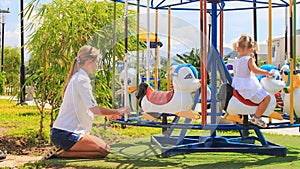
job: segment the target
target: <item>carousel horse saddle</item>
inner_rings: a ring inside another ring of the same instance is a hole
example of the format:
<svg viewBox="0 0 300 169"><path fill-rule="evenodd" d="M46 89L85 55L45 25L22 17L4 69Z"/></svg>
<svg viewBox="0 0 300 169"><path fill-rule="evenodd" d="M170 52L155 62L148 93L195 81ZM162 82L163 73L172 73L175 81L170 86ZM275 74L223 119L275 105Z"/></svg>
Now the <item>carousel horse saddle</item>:
<svg viewBox="0 0 300 169"><path fill-rule="evenodd" d="M248 99L243 98L238 92L237 90L233 89L233 96L235 97L242 103L249 106L257 106L259 105L255 103Z"/></svg>
<svg viewBox="0 0 300 169"><path fill-rule="evenodd" d="M172 98L174 94L174 90L172 91L155 91L150 87L147 88L146 96L149 101L150 102L157 105L162 105L168 103Z"/></svg>

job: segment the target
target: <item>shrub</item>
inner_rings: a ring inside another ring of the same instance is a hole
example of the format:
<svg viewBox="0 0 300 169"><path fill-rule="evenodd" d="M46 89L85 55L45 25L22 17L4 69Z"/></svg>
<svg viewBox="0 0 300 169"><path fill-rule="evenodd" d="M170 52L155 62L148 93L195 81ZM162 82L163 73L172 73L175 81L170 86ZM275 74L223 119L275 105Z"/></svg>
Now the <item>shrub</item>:
<svg viewBox="0 0 300 169"><path fill-rule="evenodd" d="M5 77L3 72L1 72L0 75L0 93L1 95L4 94L5 84Z"/></svg>

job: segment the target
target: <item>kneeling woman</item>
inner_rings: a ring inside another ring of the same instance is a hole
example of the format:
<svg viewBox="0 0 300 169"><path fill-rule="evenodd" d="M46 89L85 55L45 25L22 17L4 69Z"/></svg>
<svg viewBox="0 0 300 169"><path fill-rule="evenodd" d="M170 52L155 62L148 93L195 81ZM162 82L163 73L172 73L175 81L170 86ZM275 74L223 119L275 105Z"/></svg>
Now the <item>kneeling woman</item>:
<svg viewBox="0 0 300 169"><path fill-rule="evenodd" d="M71 67L63 92L63 101L58 115L51 130L50 138L55 147L52 151L44 156L44 160L50 158L54 155L58 157L73 158L92 158L107 157L111 147L100 138L90 135L94 116L106 116L112 119L118 119L124 114L129 114L131 110L127 107L116 109L110 109L99 106L98 105L95 100L92 93L92 88L88 74L91 74L95 72L98 66L99 58L99 52L96 48L89 46L82 46L80 49Z"/></svg>

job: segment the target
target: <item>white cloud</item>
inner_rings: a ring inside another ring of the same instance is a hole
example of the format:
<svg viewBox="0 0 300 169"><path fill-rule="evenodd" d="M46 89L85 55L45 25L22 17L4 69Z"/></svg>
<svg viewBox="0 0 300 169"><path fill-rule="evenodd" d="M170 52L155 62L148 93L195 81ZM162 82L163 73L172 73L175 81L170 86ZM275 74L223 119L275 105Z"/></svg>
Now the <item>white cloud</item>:
<svg viewBox="0 0 300 169"><path fill-rule="evenodd" d="M223 45L224 49L225 47L228 48L233 49L233 43L237 41L237 39L236 39L232 40L232 41L228 43L224 43Z"/></svg>
<svg viewBox="0 0 300 169"><path fill-rule="evenodd" d="M2 1L0 7L1 9L4 8L9 4L10 4L11 0L0 0Z"/></svg>
<svg viewBox="0 0 300 169"><path fill-rule="evenodd" d="M20 46L20 41L19 39L20 35L19 31L8 31L6 32L5 33L5 46L17 47Z"/></svg>
<svg viewBox="0 0 300 169"><path fill-rule="evenodd" d="M193 48L199 48L199 44L200 34L199 29L192 23L188 21L190 20L183 17L179 17L178 14L171 12L171 52L174 53L183 53L189 51ZM165 11L161 11L159 12L158 23L158 35L160 39L163 44L163 47L159 50L163 51L167 51L168 35L168 16ZM155 32L155 13L153 13L153 10L149 10L151 11L150 16L150 32ZM141 17L140 21L140 25L145 28L147 27L147 17L146 13L143 13L139 16Z"/></svg>

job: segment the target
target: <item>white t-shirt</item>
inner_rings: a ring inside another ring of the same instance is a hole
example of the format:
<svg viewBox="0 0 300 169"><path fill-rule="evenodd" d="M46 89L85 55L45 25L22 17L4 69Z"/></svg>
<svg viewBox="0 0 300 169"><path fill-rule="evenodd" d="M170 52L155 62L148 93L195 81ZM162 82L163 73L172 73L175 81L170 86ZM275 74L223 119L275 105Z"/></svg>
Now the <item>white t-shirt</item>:
<svg viewBox="0 0 300 169"><path fill-rule="evenodd" d="M81 134L89 134L91 130L94 117L94 115L89 109L93 107L98 106L93 96L92 91L92 87L90 83L90 79L87 73L81 69L73 75L66 89L61 107L57 118L54 123L53 128L55 128Z"/></svg>

